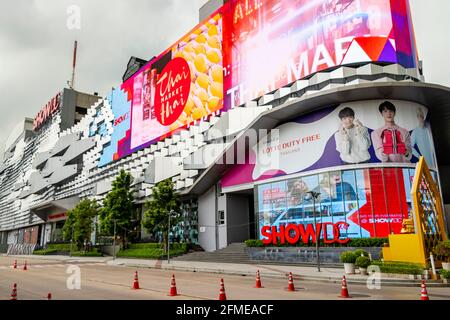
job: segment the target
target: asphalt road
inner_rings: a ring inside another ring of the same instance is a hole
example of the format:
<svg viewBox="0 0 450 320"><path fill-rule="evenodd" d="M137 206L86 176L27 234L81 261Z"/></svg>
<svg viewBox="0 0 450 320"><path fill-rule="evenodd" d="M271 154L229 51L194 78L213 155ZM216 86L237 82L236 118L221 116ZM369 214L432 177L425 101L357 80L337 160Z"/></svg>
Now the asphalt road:
<svg viewBox="0 0 450 320"><path fill-rule="evenodd" d="M23 260L19 260L17 269L12 268L14 259L9 257L0 257L0 300L9 300L13 283L17 283L17 299L22 300L47 300L47 294L51 292L53 300L160 300L164 299L185 300L217 300L219 296L220 278L224 279L226 293L228 300L345 300L338 297L341 291L341 283L320 283L309 281L300 282L294 279L294 284L297 290L293 292L287 291L288 279L262 278L263 289L254 289L255 281L254 277L175 271L177 291L180 295L173 297L168 296L170 288L172 272L167 270L147 269L136 269L120 266L109 266L102 263L78 263L80 274L80 289L76 289L76 273L66 272L76 268L62 262L34 259L28 262L28 271L23 270ZM347 287L353 300L420 300L420 287L383 287L379 290L370 290L364 285L351 284ZM434 288L427 288L430 300L450 300L450 288ZM138 270L140 290L131 290L135 270Z"/></svg>

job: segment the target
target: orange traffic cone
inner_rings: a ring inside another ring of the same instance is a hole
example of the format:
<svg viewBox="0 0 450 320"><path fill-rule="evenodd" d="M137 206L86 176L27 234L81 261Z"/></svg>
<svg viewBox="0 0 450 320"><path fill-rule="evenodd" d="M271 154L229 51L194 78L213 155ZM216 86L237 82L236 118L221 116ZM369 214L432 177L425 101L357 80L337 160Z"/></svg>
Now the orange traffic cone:
<svg viewBox="0 0 450 320"><path fill-rule="evenodd" d="M52 298L52 294L50 293L48 293L47 298L47 300L51 300Z"/></svg>
<svg viewBox="0 0 450 320"><path fill-rule="evenodd" d="M17 260L14 260L13 267L15 269L17 269Z"/></svg>
<svg viewBox="0 0 450 320"><path fill-rule="evenodd" d="M220 281L220 287L219 300L227 300L224 286L224 281L222 278Z"/></svg>
<svg viewBox="0 0 450 320"><path fill-rule="evenodd" d="M23 269L24 271L28 270L27 266L27 262L25 259L25 265L24 263Z"/></svg>
<svg viewBox="0 0 450 320"><path fill-rule="evenodd" d="M338 297L345 298L350 298L348 291L345 275L344 275L342 280L341 295Z"/></svg>
<svg viewBox="0 0 450 320"><path fill-rule="evenodd" d="M169 294L169 296L175 296L179 295L177 293L176 283L174 273L172 276L171 282L171 286Z"/></svg>
<svg viewBox="0 0 450 320"><path fill-rule="evenodd" d="M256 281L255 288L263 288L261 283L260 274L259 270L257 270L256 277Z"/></svg>
<svg viewBox="0 0 450 320"><path fill-rule="evenodd" d="M17 284L15 283L13 283L13 288L11 293L11 297L10 300L17 300Z"/></svg>
<svg viewBox="0 0 450 320"><path fill-rule="evenodd" d="M133 289L135 290L140 289L139 284L138 277L138 273L139 272L135 271L134 280L132 288Z"/></svg>
<svg viewBox="0 0 450 320"><path fill-rule="evenodd" d="M429 299L426 287L425 280L422 280L421 289L421 300L429 300Z"/></svg>
<svg viewBox="0 0 450 320"><path fill-rule="evenodd" d="M288 286L287 291L295 291L295 287L294 286L292 272L290 272L289 275Z"/></svg>

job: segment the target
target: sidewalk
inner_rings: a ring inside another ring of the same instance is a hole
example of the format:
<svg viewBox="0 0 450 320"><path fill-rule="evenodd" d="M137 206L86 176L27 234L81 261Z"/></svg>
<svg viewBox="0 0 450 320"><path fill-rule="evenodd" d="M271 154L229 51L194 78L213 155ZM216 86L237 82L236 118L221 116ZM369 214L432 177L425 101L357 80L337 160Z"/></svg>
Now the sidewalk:
<svg viewBox="0 0 450 320"><path fill-rule="evenodd" d="M104 263L109 266L123 266L127 267L172 270L196 272L215 273L255 277L256 271L259 270L262 277L281 278L286 278L290 271L293 273L294 279L308 281L341 283L344 272L343 268L337 268L321 267L321 272L317 272L317 267L313 266L298 266L251 264L221 263L222 264L206 262L182 261L171 260L169 264L166 260L132 259L120 258L114 259L111 257L79 257L57 256L25 256L7 256L30 260L34 259L43 260L50 260L71 263ZM421 279L410 279L408 275L390 274L381 274L381 285L390 286L420 286ZM358 274L346 275L347 283L367 284L368 277ZM427 286L438 287L450 287L450 284L445 284L440 280L427 280Z"/></svg>

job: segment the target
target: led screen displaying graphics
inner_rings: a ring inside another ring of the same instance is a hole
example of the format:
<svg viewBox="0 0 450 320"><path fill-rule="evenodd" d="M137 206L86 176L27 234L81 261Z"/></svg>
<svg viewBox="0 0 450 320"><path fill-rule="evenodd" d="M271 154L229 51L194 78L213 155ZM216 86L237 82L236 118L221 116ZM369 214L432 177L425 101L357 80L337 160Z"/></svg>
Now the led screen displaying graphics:
<svg viewBox="0 0 450 320"><path fill-rule="evenodd" d="M221 15L217 14L190 33L166 52L152 61L122 85L122 89L127 92L132 102L131 137L130 148L135 149L159 139L179 128L210 115L223 108L222 33Z"/></svg>
<svg viewBox="0 0 450 320"><path fill-rule="evenodd" d="M226 107L237 106L319 71L340 65L364 62L378 62L399 63L406 67L415 67L417 63L416 51L407 0L236 0L230 0L224 14L224 52Z"/></svg>
<svg viewBox="0 0 450 320"><path fill-rule="evenodd" d="M222 187L227 187L284 175L340 166L371 163L388 163L409 164L417 162L422 155L431 169L436 169L436 158L429 121L427 121L428 109L421 105L405 101L389 100L372 100L347 103L326 108L295 119L276 128L269 135L250 150L250 157L246 164L237 165L228 172L222 180Z"/></svg>
<svg viewBox="0 0 450 320"><path fill-rule="evenodd" d="M165 138L180 129L220 111L225 111L317 72L340 65L367 62L398 63L408 68L416 67L417 59L414 38L407 0L231 0L204 22L196 27L179 41L147 64L120 86L129 103L129 127L120 139L121 145L113 145L114 159L119 159ZM121 109L121 114L114 114L115 120L124 115Z"/></svg>
<svg viewBox="0 0 450 320"><path fill-rule="evenodd" d="M276 226L292 224L301 224L305 225L314 223L314 217L318 223L331 223L346 222L350 226L345 230L341 230L341 237L346 238L386 237L392 233L397 234L401 231L403 219L408 218L408 213L411 209L411 187L414 176L414 169L406 168L374 168L366 169L326 172L325 173L260 185L257 187L259 231L264 226ZM314 203L307 193L311 191L319 192L320 196ZM331 227L327 235L330 239L333 235ZM433 171L434 180L437 176Z"/></svg>
<svg viewBox="0 0 450 320"><path fill-rule="evenodd" d="M220 14L215 14L208 20L197 27L169 49L151 61L114 91L112 96L108 99L114 116L114 127L111 143L104 150L99 166L103 166L108 163L119 159L163 139L173 133L178 129L187 126L193 122L204 118L223 108L223 78L222 55L222 23Z"/></svg>

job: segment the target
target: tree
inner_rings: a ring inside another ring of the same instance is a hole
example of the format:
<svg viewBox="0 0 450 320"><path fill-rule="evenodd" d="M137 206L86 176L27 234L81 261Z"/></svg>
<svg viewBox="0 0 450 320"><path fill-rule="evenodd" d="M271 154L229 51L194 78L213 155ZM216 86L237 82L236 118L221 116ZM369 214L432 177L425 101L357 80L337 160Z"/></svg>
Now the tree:
<svg viewBox="0 0 450 320"><path fill-rule="evenodd" d="M63 239L67 241L72 239L72 234L75 242L79 250L84 246L84 244L89 242L93 229L93 220L98 214L99 210L99 206L95 200L84 199L77 204L74 209L68 211L67 214L68 216L63 228Z"/></svg>
<svg viewBox="0 0 450 320"><path fill-rule="evenodd" d="M145 204L146 210L144 214L144 218L142 223L143 227L147 229L147 231L153 233L158 232L162 232L164 241L164 249L167 254L167 241L169 222L169 215L172 211L176 213L176 215L170 217L170 225L175 226L181 220L180 209L180 202L174 188L174 186L170 178L157 184L152 190L152 199Z"/></svg>
<svg viewBox="0 0 450 320"><path fill-rule="evenodd" d="M107 195L103 203L103 207L100 211L100 230L105 233L113 234L114 230L114 220L116 223L116 234L121 236L122 245L125 249L127 245L127 231L131 229L132 225L132 219L134 210L133 206L134 198L134 189L132 188L133 178L131 174L122 169L112 184L112 190Z"/></svg>

